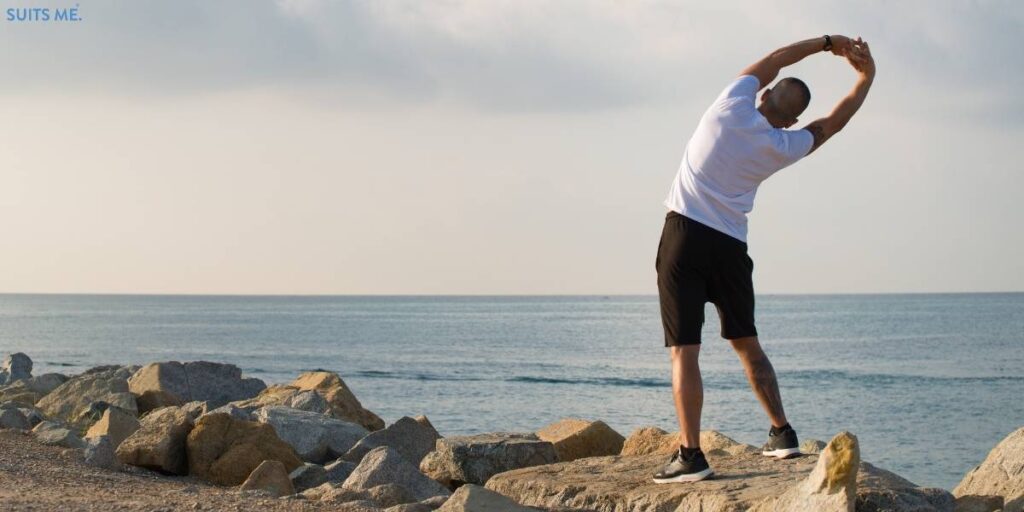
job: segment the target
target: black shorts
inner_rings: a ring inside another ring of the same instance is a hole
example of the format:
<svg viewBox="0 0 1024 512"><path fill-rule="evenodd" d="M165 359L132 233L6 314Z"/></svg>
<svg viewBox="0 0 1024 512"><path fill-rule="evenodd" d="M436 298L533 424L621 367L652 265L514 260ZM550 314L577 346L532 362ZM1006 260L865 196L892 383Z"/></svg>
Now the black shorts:
<svg viewBox="0 0 1024 512"><path fill-rule="evenodd" d="M704 320L704 305L709 301L715 304L721 321L721 336L729 340L757 335L754 320L754 294L752 280L753 262L747 254L747 244L671 210L667 215L657 254L656 264L661 312L665 336L665 346L701 344L701 331Z"/></svg>

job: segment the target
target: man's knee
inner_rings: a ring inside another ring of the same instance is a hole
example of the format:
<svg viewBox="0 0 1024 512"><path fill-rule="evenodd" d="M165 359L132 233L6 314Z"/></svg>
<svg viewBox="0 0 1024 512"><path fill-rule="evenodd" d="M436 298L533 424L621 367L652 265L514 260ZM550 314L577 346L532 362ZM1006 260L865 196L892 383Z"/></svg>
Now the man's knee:
<svg viewBox="0 0 1024 512"><path fill-rule="evenodd" d="M761 358L764 354L757 336L751 336L753 337L748 337L729 340L733 348L740 357L745 359L750 358Z"/></svg>
<svg viewBox="0 0 1024 512"><path fill-rule="evenodd" d="M693 344L689 345L682 345L669 347L670 356L672 360L695 358L699 355L700 344Z"/></svg>

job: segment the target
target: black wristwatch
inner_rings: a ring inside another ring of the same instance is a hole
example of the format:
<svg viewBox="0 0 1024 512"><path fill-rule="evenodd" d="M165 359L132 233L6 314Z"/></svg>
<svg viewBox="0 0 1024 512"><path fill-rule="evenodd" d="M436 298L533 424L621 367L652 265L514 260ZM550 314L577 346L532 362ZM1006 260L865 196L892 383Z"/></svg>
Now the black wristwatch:
<svg viewBox="0 0 1024 512"><path fill-rule="evenodd" d="M824 35L825 40L825 44L823 48L823 51L829 51L831 50L833 46L832 41L830 35L825 34L827 35Z"/></svg>

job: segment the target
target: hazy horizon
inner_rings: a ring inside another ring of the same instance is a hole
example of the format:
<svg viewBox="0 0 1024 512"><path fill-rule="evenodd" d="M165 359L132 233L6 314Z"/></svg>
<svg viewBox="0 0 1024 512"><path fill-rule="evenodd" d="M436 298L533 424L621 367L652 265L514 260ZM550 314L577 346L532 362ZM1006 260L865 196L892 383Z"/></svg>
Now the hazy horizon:
<svg viewBox="0 0 1024 512"><path fill-rule="evenodd" d="M693 5L676 2L565 1L335 2L308 0L188 2L79 2L82 21L71 23L1 21L0 85L0 266L0 293L273 295L655 295L654 258L665 210L662 203L699 115L742 68L779 46L827 32L865 37L878 61L878 76L860 114L820 150L763 183L750 219L750 246L757 294L992 293L1024 291L1024 239L1017 196L1024 183L1017 152L1024 129L1024 69L1015 65L1024 37L1024 4L1015 2L875 1L830 5L810 0L784 0L767 9L752 1ZM803 78L812 90L812 103L797 127L827 113L854 83L855 74L842 59L820 53L781 73Z"/></svg>

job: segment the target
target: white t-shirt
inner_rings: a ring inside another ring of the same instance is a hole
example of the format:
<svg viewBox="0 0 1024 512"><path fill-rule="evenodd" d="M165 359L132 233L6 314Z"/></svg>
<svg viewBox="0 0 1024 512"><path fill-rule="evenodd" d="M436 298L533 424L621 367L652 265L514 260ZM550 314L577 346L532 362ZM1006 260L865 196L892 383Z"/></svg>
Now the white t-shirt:
<svg viewBox="0 0 1024 512"><path fill-rule="evenodd" d="M813 136L808 130L786 130L773 127L755 107L755 96L760 87L758 78L745 74L729 84L705 113L688 143L675 179L664 203L668 208L721 232L745 242L747 234L747 213L751 212L759 184L777 171L797 161L808 153L813 145Z"/></svg>

